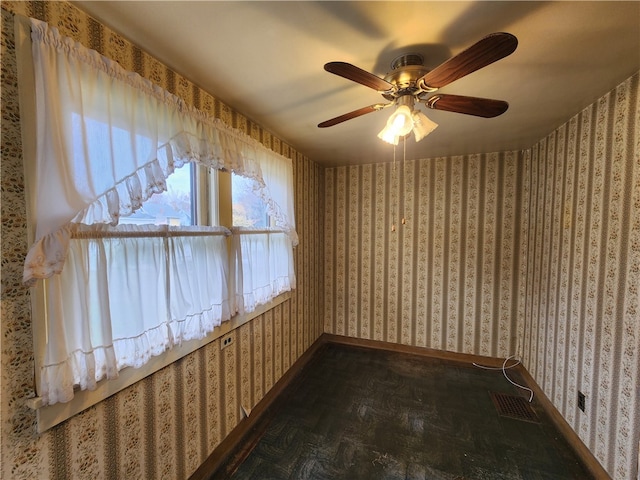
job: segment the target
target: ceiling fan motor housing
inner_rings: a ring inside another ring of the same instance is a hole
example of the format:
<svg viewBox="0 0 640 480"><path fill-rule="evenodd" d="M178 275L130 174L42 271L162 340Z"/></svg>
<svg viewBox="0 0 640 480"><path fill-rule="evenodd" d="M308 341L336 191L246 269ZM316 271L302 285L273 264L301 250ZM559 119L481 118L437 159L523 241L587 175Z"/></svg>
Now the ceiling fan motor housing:
<svg viewBox="0 0 640 480"><path fill-rule="evenodd" d="M383 79L396 87L394 92L382 94L388 100L392 100L405 95L414 95L421 90L417 85L417 80L430 71L423 64L423 58L420 54L410 53L398 57L393 60L391 64L392 69Z"/></svg>

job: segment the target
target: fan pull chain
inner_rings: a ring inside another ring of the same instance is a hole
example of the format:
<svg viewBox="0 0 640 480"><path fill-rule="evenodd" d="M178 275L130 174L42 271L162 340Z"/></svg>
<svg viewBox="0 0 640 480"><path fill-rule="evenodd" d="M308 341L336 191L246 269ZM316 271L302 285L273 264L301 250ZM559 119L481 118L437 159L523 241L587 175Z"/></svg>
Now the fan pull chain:
<svg viewBox="0 0 640 480"><path fill-rule="evenodd" d="M391 195L393 195L393 190L396 189L396 147L394 144L393 149L393 161L392 184L392 190ZM392 204L391 213L391 232L396 232L395 219L396 201L394 200Z"/></svg>

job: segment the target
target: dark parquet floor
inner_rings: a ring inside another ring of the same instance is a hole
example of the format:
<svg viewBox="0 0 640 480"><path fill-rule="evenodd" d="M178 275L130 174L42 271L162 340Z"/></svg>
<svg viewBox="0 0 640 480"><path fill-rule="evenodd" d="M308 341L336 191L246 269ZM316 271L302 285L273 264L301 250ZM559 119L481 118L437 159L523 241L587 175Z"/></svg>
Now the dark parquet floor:
<svg viewBox="0 0 640 480"><path fill-rule="evenodd" d="M242 447L211 478L251 479L448 480L499 480L590 479L567 443L555 429L535 400L531 403L539 422L528 422L499 415L491 397L491 392L528 397L528 393L510 384L500 371L482 370L471 365L412 355L332 344L327 344L321 348L273 408L272 414L258 426ZM524 382L514 370L507 371L518 384Z"/></svg>

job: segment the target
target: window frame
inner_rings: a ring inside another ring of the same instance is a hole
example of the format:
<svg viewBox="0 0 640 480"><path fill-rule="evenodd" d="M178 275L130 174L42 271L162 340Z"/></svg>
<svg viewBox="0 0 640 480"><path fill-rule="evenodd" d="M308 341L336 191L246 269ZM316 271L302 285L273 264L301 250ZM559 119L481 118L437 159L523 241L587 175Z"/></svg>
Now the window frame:
<svg viewBox="0 0 640 480"><path fill-rule="evenodd" d="M288 291L248 313L232 315L231 320L224 322L212 332L201 339L185 341L181 344L155 357L140 368L123 368L116 379L104 379L98 382L95 390L76 390L72 399L68 402L44 406L41 397L33 397L26 400L25 404L29 407L37 410L38 432L43 432L87 408L128 387L224 335L235 335L235 329L291 298L292 292ZM202 196L196 203L196 223L231 227L232 212L231 203L231 178L229 173L197 165L195 171L195 183L197 194ZM34 340L34 360L37 373L43 362L47 340L46 280L40 280L30 289L32 309L32 328ZM35 98L27 93L34 91L33 75L34 69L33 64L25 58L27 54L21 54L23 48L18 50L18 68L21 80L29 79L30 85L23 85L19 92L21 108L21 118L23 139L35 138L36 127L35 110ZM28 18L16 16L16 41L22 44L30 44L30 24ZM35 159L35 142L23 140L24 170L35 169L35 162L26 159ZM33 243L35 235L33 219L27 218L27 233L29 244ZM40 376L35 374L36 393L41 390ZM216 185L218 195L212 195L210 187ZM25 183L28 183L29 175L25 175ZM231 262L231 252L229 248L228 255ZM28 207L28 212L34 210ZM28 184L26 190L30 191Z"/></svg>
<svg viewBox="0 0 640 480"><path fill-rule="evenodd" d="M235 335L236 329L283 303L291 298L292 292L288 291L280 295L267 304L261 305L252 312L243 314L236 314L228 321L224 322L212 332L201 339L185 341L160 355L152 357L146 364L139 368L128 367L120 370L118 378L99 380L96 390L76 390L73 397L69 402L43 406L41 397L34 397L26 400L25 405L37 411L37 432L42 433L84 410L101 402L110 396L123 390L216 340L227 335ZM37 318L42 318L44 295L44 282L39 282L31 296L33 312L32 316L34 340L38 329L35 327ZM42 362L42 355L44 343L40 343L40 365ZM44 342L44 335L38 335L39 339L33 342ZM36 358L37 352L34 352L34 359L37 369L38 363ZM39 389L39 376L36 374L36 383Z"/></svg>
<svg viewBox="0 0 640 480"><path fill-rule="evenodd" d="M265 210L263 218L265 225L261 225L246 227L235 224L233 211L234 203L233 193L234 179L235 176L242 177L241 175L237 175L233 173L231 175L231 198L232 218L231 225L235 230L242 231L243 228L258 229L262 228L267 229L272 229L276 227L274 219L269 214L266 210L267 210L266 206L260 197L254 194L255 197L262 202L262 206L263 206Z"/></svg>
<svg viewBox="0 0 640 480"><path fill-rule="evenodd" d="M231 319L214 328L213 332L200 339L185 341L157 356L153 356L146 364L138 368L127 367L120 370L118 378L99 380L95 390L85 390L75 389L74 396L69 402L44 405L40 397L30 398L25 402L27 406L37 411L37 432L41 433L147 377L168 366L185 356L226 335L234 335L236 329L291 298L292 292L288 291L279 295L269 302L258 306L251 312L232 315ZM223 170L214 170L201 165L195 165L195 202L196 218L205 224L232 227L231 173ZM46 286L48 279L43 279L31 288L32 328L34 339L34 358L35 370L37 373L43 362L48 333L47 331ZM41 390L40 376L35 374L36 393ZM232 263L232 252L228 244L228 259ZM233 284L233 273L229 279L229 283Z"/></svg>

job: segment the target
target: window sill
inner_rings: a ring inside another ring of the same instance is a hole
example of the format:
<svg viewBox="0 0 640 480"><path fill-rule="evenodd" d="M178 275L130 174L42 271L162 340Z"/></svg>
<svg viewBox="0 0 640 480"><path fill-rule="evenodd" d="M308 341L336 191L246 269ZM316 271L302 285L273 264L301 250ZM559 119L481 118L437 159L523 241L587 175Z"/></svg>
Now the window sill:
<svg viewBox="0 0 640 480"><path fill-rule="evenodd" d="M202 339L187 341L161 355L154 357L146 364L139 369L127 368L120 371L117 379L100 381L94 391L85 390L75 392L74 397L71 401L47 406L42 405L41 397L28 398L25 403L28 407L37 411L37 424L38 433L41 433L137 382L211 342L227 334L287 300L291 297L291 292L286 292L267 304L260 306L253 312L237 316L215 328L213 332Z"/></svg>

